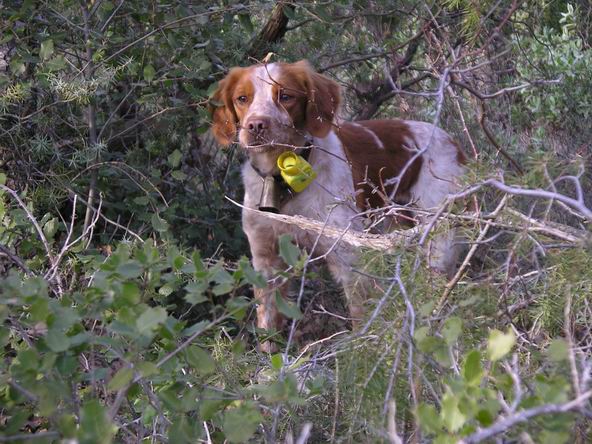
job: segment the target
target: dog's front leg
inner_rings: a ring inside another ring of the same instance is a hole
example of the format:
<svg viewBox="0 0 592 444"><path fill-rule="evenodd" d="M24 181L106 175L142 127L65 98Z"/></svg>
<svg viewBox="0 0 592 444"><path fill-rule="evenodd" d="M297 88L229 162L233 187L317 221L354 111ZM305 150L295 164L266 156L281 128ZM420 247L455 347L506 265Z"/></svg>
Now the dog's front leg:
<svg viewBox="0 0 592 444"><path fill-rule="evenodd" d="M257 327L263 329L271 331L279 331L283 323L283 318L277 308L275 301L275 293L279 290L283 298L287 297L288 284L281 276L276 276L276 272L285 268L285 264L279 255L278 248L278 240L273 226L257 217L253 217L249 215L243 215L243 227L249 241L254 269L262 274L267 281L266 287L253 289L257 305ZM267 352L275 351L275 344L268 341L261 345L261 350Z"/></svg>

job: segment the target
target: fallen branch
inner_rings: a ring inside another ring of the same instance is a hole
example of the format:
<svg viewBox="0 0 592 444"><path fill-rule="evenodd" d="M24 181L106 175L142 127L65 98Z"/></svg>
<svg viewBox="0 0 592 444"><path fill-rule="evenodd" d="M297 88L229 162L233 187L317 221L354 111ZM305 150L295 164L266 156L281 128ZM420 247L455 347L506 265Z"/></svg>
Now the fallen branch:
<svg viewBox="0 0 592 444"><path fill-rule="evenodd" d="M225 198L244 210L256 213L263 217L297 227L303 230L344 242L352 247L361 248L367 248L383 252L388 252L400 247L410 247L417 240L419 235L428 227L427 223L417 225L412 228L398 230L385 234L375 234L356 231L349 228L340 228L299 215L290 215L270 213L247 207L227 197ZM499 214L495 212L478 217L470 214L462 214L458 215L444 212L438 216L439 220L443 219L455 221L459 224L463 222L483 222L500 229L512 231L525 231L539 234L571 243L575 246L584 244L590 241L590 235L585 231L568 226L552 222L541 222L525 215L514 209L505 209L510 215ZM436 213L420 209L412 209L422 216L428 216ZM466 191L450 197L452 199L465 196ZM518 224L514 218L521 220L525 224ZM535 191L533 190L517 189L521 191Z"/></svg>
<svg viewBox="0 0 592 444"><path fill-rule="evenodd" d="M321 235L333 239L338 239L354 247L363 248L368 248L381 251L389 251L396 247L409 245L419 232L419 226L405 230L391 233L386 235L365 233L336 227L303 216L297 215L293 216L266 212L246 207L227 197L226 198L231 202L244 210L254 212L264 217L290 225L299 227L300 229Z"/></svg>

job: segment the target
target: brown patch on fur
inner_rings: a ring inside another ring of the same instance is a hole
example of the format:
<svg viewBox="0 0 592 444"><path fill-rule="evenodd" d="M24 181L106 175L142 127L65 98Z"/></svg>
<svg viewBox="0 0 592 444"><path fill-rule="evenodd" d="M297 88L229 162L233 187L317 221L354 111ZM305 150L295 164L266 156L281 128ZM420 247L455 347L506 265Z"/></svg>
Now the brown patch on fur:
<svg viewBox="0 0 592 444"><path fill-rule="evenodd" d="M378 208L390 203L388 197L393 192L395 185L384 186L388 180L398 176L416 153L404 147L414 139L409 128L402 120L392 120L381 120L361 121L353 123L343 123L336 133L344 146L345 153L351 165L357 205L360 209L365 210L372 208ZM416 181L422 164L422 158L418 157L407 168L401 179L394 199L396 203L404 204L408 202L408 191ZM384 148L378 146L377 142L372 133L382 142Z"/></svg>
<svg viewBox="0 0 592 444"><path fill-rule="evenodd" d="M333 127L333 122L340 103L340 87L335 81L315 72L307 61L303 60L292 64L280 64L281 74L274 86L273 93L276 103L281 92L294 96L294 100L281 104L289 113L296 128L305 129L312 135L316 137L325 137Z"/></svg>
<svg viewBox="0 0 592 444"><path fill-rule="evenodd" d="M282 71L298 78L302 82L306 89L305 129L312 135L316 137L325 137L333 127L333 122L341 101L340 90L340 86L335 81L315 72L307 61L303 60L292 64L281 64Z"/></svg>
<svg viewBox="0 0 592 444"><path fill-rule="evenodd" d="M237 130L237 126L244 112L242 105L238 111L235 107L236 94L240 89L241 95L247 95L252 101L253 93L253 86L247 75L252 68L242 68L238 67L231 69L226 77L219 82L219 85L213 96L213 101L218 103L210 103L209 107L213 122L212 127L212 132L217 141L225 147L235 141Z"/></svg>
<svg viewBox="0 0 592 444"><path fill-rule="evenodd" d="M457 150L457 154L456 159L459 165L466 165L467 161L467 158L460 146L454 139L450 138L450 143L455 146Z"/></svg>
<svg viewBox="0 0 592 444"><path fill-rule="evenodd" d="M298 129L304 129L305 126L309 76L307 71L302 69L302 67L298 64L280 64L281 68L279 77L273 79L274 83L272 89L272 93L275 103L286 110L290 116L294 127ZM286 94L293 97L292 99L284 102L280 101L280 94Z"/></svg>
<svg viewBox="0 0 592 444"><path fill-rule="evenodd" d="M230 93L232 102L238 123L242 124L243 120L247 113L250 104L253 100L255 92L253 84L249 76L243 74L236 82L234 88ZM246 102L242 102L238 101L238 97L244 96L248 97Z"/></svg>

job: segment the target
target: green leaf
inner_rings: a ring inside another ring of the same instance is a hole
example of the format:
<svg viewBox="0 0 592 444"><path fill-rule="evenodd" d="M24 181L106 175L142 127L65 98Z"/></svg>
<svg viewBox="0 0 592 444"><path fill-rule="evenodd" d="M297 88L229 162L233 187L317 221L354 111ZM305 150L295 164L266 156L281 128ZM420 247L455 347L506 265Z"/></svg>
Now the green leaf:
<svg viewBox="0 0 592 444"><path fill-rule="evenodd" d="M197 346L188 346L185 352L186 359L189 364L201 375L206 376L216 371L216 367L215 362L212 358L208 352Z"/></svg>
<svg viewBox="0 0 592 444"><path fill-rule="evenodd" d="M183 156L181 152L177 149L175 149L167 158L168 163L171 167L176 168L180 165L181 160Z"/></svg>
<svg viewBox="0 0 592 444"><path fill-rule="evenodd" d="M199 421L195 421L192 417L185 415L181 415L177 417L173 417L173 422L170 426L168 432L168 442L176 444L192 444L203 441L200 438L203 427Z"/></svg>
<svg viewBox="0 0 592 444"><path fill-rule="evenodd" d="M246 315L247 309L251 304L250 300L244 297L233 297L228 299L226 303L226 308L230 314L231 313L233 318L237 320L243 319Z"/></svg>
<svg viewBox="0 0 592 444"><path fill-rule="evenodd" d="M482 426L487 427L493 423L494 419L494 418L490 411L485 409L480 409L475 416L475 420L476 418Z"/></svg>
<svg viewBox="0 0 592 444"><path fill-rule="evenodd" d="M224 284L219 284L215 285L212 289L212 293L217 296L218 296L230 293L233 289L234 285L230 283L222 283Z"/></svg>
<svg viewBox="0 0 592 444"><path fill-rule="evenodd" d="M130 305L134 305L140 302L140 291L138 285L134 282L124 282L122 285L122 291L121 295L124 300Z"/></svg>
<svg viewBox="0 0 592 444"><path fill-rule="evenodd" d="M182 407L180 401L179 394L183 393L183 389L176 385L173 385L168 388L164 390L158 391L158 396L163 402L166 408L176 412L182 411Z"/></svg>
<svg viewBox="0 0 592 444"><path fill-rule="evenodd" d="M124 387L132 381L133 375L133 368L124 367L119 370L111 379L108 384L107 388L111 391L116 391Z"/></svg>
<svg viewBox="0 0 592 444"><path fill-rule="evenodd" d="M435 353L438 361L445 365L449 365L449 352L444 340L442 338L428 335L429 331L429 327L421 327L416 329L414 335L414 339L419 350L424 353Z"/></svg>
<svg viewBox="0 0 592 444"><path fill-rule="evenodd" d="M10 66L11 71L15 74L20 75L24 74L26 71L26 66L22 59L18 57L12 57L9 64Z"/></svg>
<svg viewBox="0 0 592 444"><path fill-rule="evenodd" d="M146 65L143 70L143 74L144 78L147 82L151 82L154 78L156 74L155 68L151 65Z"/></svg>
<svg viewBox="0 0 592 444"><path fill-rule="evenodd" d="M241 24L245 29L248 33L252 33L254 30L253 25L251 21L250 16L249 14L239 14L238 17Z"/></svg>
<svg viewBox="0 0 592 444"><path fill-rule="evenodd" d="M432 313L433 310L436 303L436 301L430 301L420 306L418 310L422 317L429 317Z"/></svg>
<svg viewBox="0 0 592 444"><path fill-rule="evenodd" d="M543 430L538 437L539 439L538 443L543 444L563 444L569 442L571 434L567 431Z"/></svg>
<svg viewBox="0 0 592 444"><path fill-rule="evenodd" d="M191 336L195 334L199 331L203 331L209 324L210 323L206 320L202 320L183 330L181 333L183 337L187 337Z"/></svg>
<svg viewBox="0 0 592 444"><path fill-rule="evenodd" d="M207 299L204 295L204 293L209 287L208 281L200 280L202 281L192 282L186 285L185 289L187 293L184 298L187 303L194 305L207 301Z"/></svg>
<svg viewBox="0 0 592 444"><path fill-rule="evenodd" d="M219 284L228 283L232 284L234 283L234 279L230 273L229 273L223 268L221 263L220 263L218 264L217 264L211 279L215 282Z"/></svg>
<svg viewBox="0 0 592 444"><path fill-rule="evenodd" d="M205 389L201 397L198 410L200 418L207 421L211 419L214 415L230 402L225 400L220 400L221 394L213 390L209 389Z"/></svg>
<svg viewBox="0 0 592 444"><path fill-rule="evenodd" d="M284 4L283 12L286 17L288 17L289 20L294 20L296 15L294 7L291 6L286 4L285 6Z"/></svg>
<svg viewBox="0 0 592 444"><path fill-rule="evenodd" d="M281 295L279 291L276 291L275 297L276 305L280 313L289 318L296 320L300 320L303 316L303 315L297 305L289 301L284 299Z"/></svg>
<svg viewBox="0 0 592 444"><path fill-rule="evenodd" d="M145 377L157 374L160 372L159 368L154 363L146 361L138 362L135 366L136 370L141 374L141 376Z"/></svg>
<svg viewBox="0 0 592 444"><path fill-rule="evenodd" d="M418 345L427 338L428 338L429 328L425 326L417 328L416 327L414 334L414 339L415 341Z"/></svg>
<svg viewBox="0 0 592 444"><path fill-rule="evenodd" d="M53 238L58 228L58 222L57 218L51 218L44 224L43 229L44 234L49 241L53 240Z"/></svg>
<svg viewBox="0 0 592 444"><path fill-rule="evenodd" d="M266 401L273 403L280 403L287 402L301 404L303 400L299 396L298 383L294 375L289 373L282 380L278 380L268 385L264 385L257 388Z"/></svg>
<svg viewBox="0 0 592 444"><path fill-rule="evenodd" d="M81 413L80 426L78 431L78 435L80 444L108 444L112 442L112 438L115 431L114 427L110 422L107 415L106 409L102 406L98 400L89 400L82 408Z"/></svg>
<svg viewBox="0 0 592 444"><path fill-rule="evenodd" d="M180 270L184 267L185 263L185 258L182 256L178 255L177 257L176 255L172 261L172 265L175 270Z"/></svg>
<svg viewBox="0 0 592 444"><path fill-rule="evenodd" d="M154 229L159 232L166 232L169 228L168 224L164 219L160 218L158 214L153 214L151 218L151 223Z"/></svg>
<svg viewBox="0 0 592 444"><path fill-rule="evenodd" d="M136 326L141 334L150 334L156 328L161 324L165 322L167 318L167 314L166 310L162 307L157 307L155 308L149 307L142 313L136 321Z"/></svg>
<svg viewBox="0 0 592 444"><path fill-rule="evenodd" d="M48 332L45 338L45 342L50 349L55 352L62 352L68 349L70 345L70 341L68 337L65 333L60 330L56 328L51 328Z"/></svg>
<svg viewBox="0 0 592 444"><path fill-rule="evenodd" d="M68 67L68 65L65 58L61 55L58 55L46 61L45 65L48 71L53 72L57 71L62 70Z"/></svg>
<svg viewBox="0 0 592 444"><path fill-rule="evenodd" d="M462 331L462 320L457 317L449 317L445 322L442 330L442 334L444 338L447 345L450 346L456 342Z"/></svg>
<svg viewBox="0 0 592 444"><path fill-rule="evenodd" d="M440 417L442 420L445 427L451 432L456 432L463 426L467 418L460 410L458 406L459 402L459 399L450 393L446 393L442 399Z"/></svg>
<svg viewBox="0 0 592 444"><path fill-rule="evenodd" d="M429 434L434 434L440 432L442 427L441 421L435 408L432 404L420 403L418 407L416 412L419 423L422 429L425 432Z"/></svg>
<svg viewBox="0 0 592 444"><path fill-rule="evenodd" d="M143 272L143 268L141 264L137 261L131 260L119 265L115 271L124 278L129 279L133 279L139 277Z"/></svg>
<svg viewBox="0 0 592 444"><path fill-rule="evenodd" d="M249 261L245 256L239 262L239 270L243 273L245 281L249 284L256 286L254 287L263 288L267 286L267 282L262 274L254 270Z"/></svg>
<svg viewBox="0 0 592 444"><path fill-rule="evenodd" d="M279 253L282 258L288 265L293 266L297 264L299 257L300 251L292 242L292 237L288 234L284 234L279 237Z"/></svg>
<svg viewBox="0 0 592 444"><path fill-rule="evenodd" d="M481 353L477 350L471 350L467 355L462 368L462 375L467 384L471 386L478 386L481 382L483 375L483 371L481 365Z"/></svg>
<svg viewBox="0 0 592 444"><path fill-rule="evenodd" d="M170 295L174 290L174 286L169 283L166 283L159 288L158 293L161 295L166 297Z"/></svg>
<svg viewBox="0 0 592 444"><path fill-rule="evenodd" d="M569 344L563 339L556 339L552 341L547 350L547 354L550 360L554 362L559 362L568 359L569 355Z"/></svg>
<svg viewBox="0 0 592 444"><path fill-rule="evenodd" d="M76 426L76 420L73 414L64 414L59 417L58 422L58 427L60 432L64 437L68 438L72 438L75 436L77 427Z"/></svg>
<svg viewBox="0 0 592 444"><path fill-rule="evenodd" d="M30 414L27 410L20 410L15 413L9 418L4 426L3 424L2 437L7 435L16 434L25 424Z"/></svg>
<svg viewBox="0 0 592 444"><path fill-rule="evenodd" d="M231 274L226 271L223 267L223 263L220 263L212 270L213 274L211 278L217 285L213 287L212 292L217 296L229 293L234 287L234 279Z"/></svg>
<svg viewBox="0 0 592 444"><path fill-rule="evenodd" d="M246 403L238 407L227 411L224 416L222 428L226 438L232 443L242 443L248 441L254 434L259 424L263 419L260 413L252 403Z"/></svg>
<svg viewBox="0 0 592 444"><path fill-rule="evenodd" d="M139 196L135 198L132 201L138 205L145 206L149 204L150 200L148 196Z"/></svg>
<svg viewBox="0 0 592 444"><path fill-rule="evenodd" d="M218 89L221 83L217 82L213 82L215 83L210 84L206 92L206 94L209 99L213 99L213 95ZM212 105L215 106L220 106L223 104L220 102L218 102L211 100Z"/></svg>
<svg viewBox="0 0 592 444"><path fill-rule="evenodd" d="M283 363L283 359L282 354L278 353L271 356L271 364L273 369L278 370L282 369Z"/></svg>
<svg viewBox="0 0 592 444"><path fill-rule="evenodd" d="M49 39L42 42L40 48L39 57L40 55L41 60L46 60L50 58L54 51L54 43L52 39Z"/></svg>
<svg viewBox="0 0 592 444"><path fill-rule="evenodd" d="M516 338L514 333L510 328L506 334L498 330L492 330L489 335L487 351L488 351L488 356L490 360L495 361L499 360L509 353L516 342Z"/></svg>
<svg viewBox="0 0 592 444"><path fill-rule="evenodd" d="M175 170L171 172L171 176L175 179L180 181L184 181L187 177L187 176L183 171L179 170Z"/></svg>
<svg viewBox="0 0 592 444"><path fill-rule="evenodd" d="M543 375L537 375L535 378L535 390L537 395L546 403L562 403L567 401L570 389L566 379L561 376L550 377L546 377Z"/></svg>
<svg viewBox="0 0 592 444"><path fill-rule="evenodd" d="M49 313L49 307L48 300L44 298L39 298L30 305L29 311L31 318L31 320L36 322L45 321Z"/></svg>
<svg viewBox="0 0 592 444"><path fill-rule="evenodd" d="M196 277L203 277L202 274L205 273L205 268L202 260L199 251L195 251L192 255L192 261L195 271Z"/></svg>

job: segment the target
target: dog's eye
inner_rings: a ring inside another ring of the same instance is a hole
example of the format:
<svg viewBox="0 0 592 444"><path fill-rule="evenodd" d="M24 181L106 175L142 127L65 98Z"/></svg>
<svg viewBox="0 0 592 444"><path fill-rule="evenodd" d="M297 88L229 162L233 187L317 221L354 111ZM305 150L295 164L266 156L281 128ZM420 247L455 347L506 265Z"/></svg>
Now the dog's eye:
<svg viewBox="0 0 592 444"><path fill-rule="evenodd" d="M236 101L243 104L247 102L248 100L247 96L243 95L242 96L238 96L236 99Z"/></svg>
<svg viewBox="0 0 592 444"><path fill-rule="evenodd" d="M280 93L279 96L279 101L282 102L287 102L291 100L294 97L290 95L285 93Z"/></svg>

